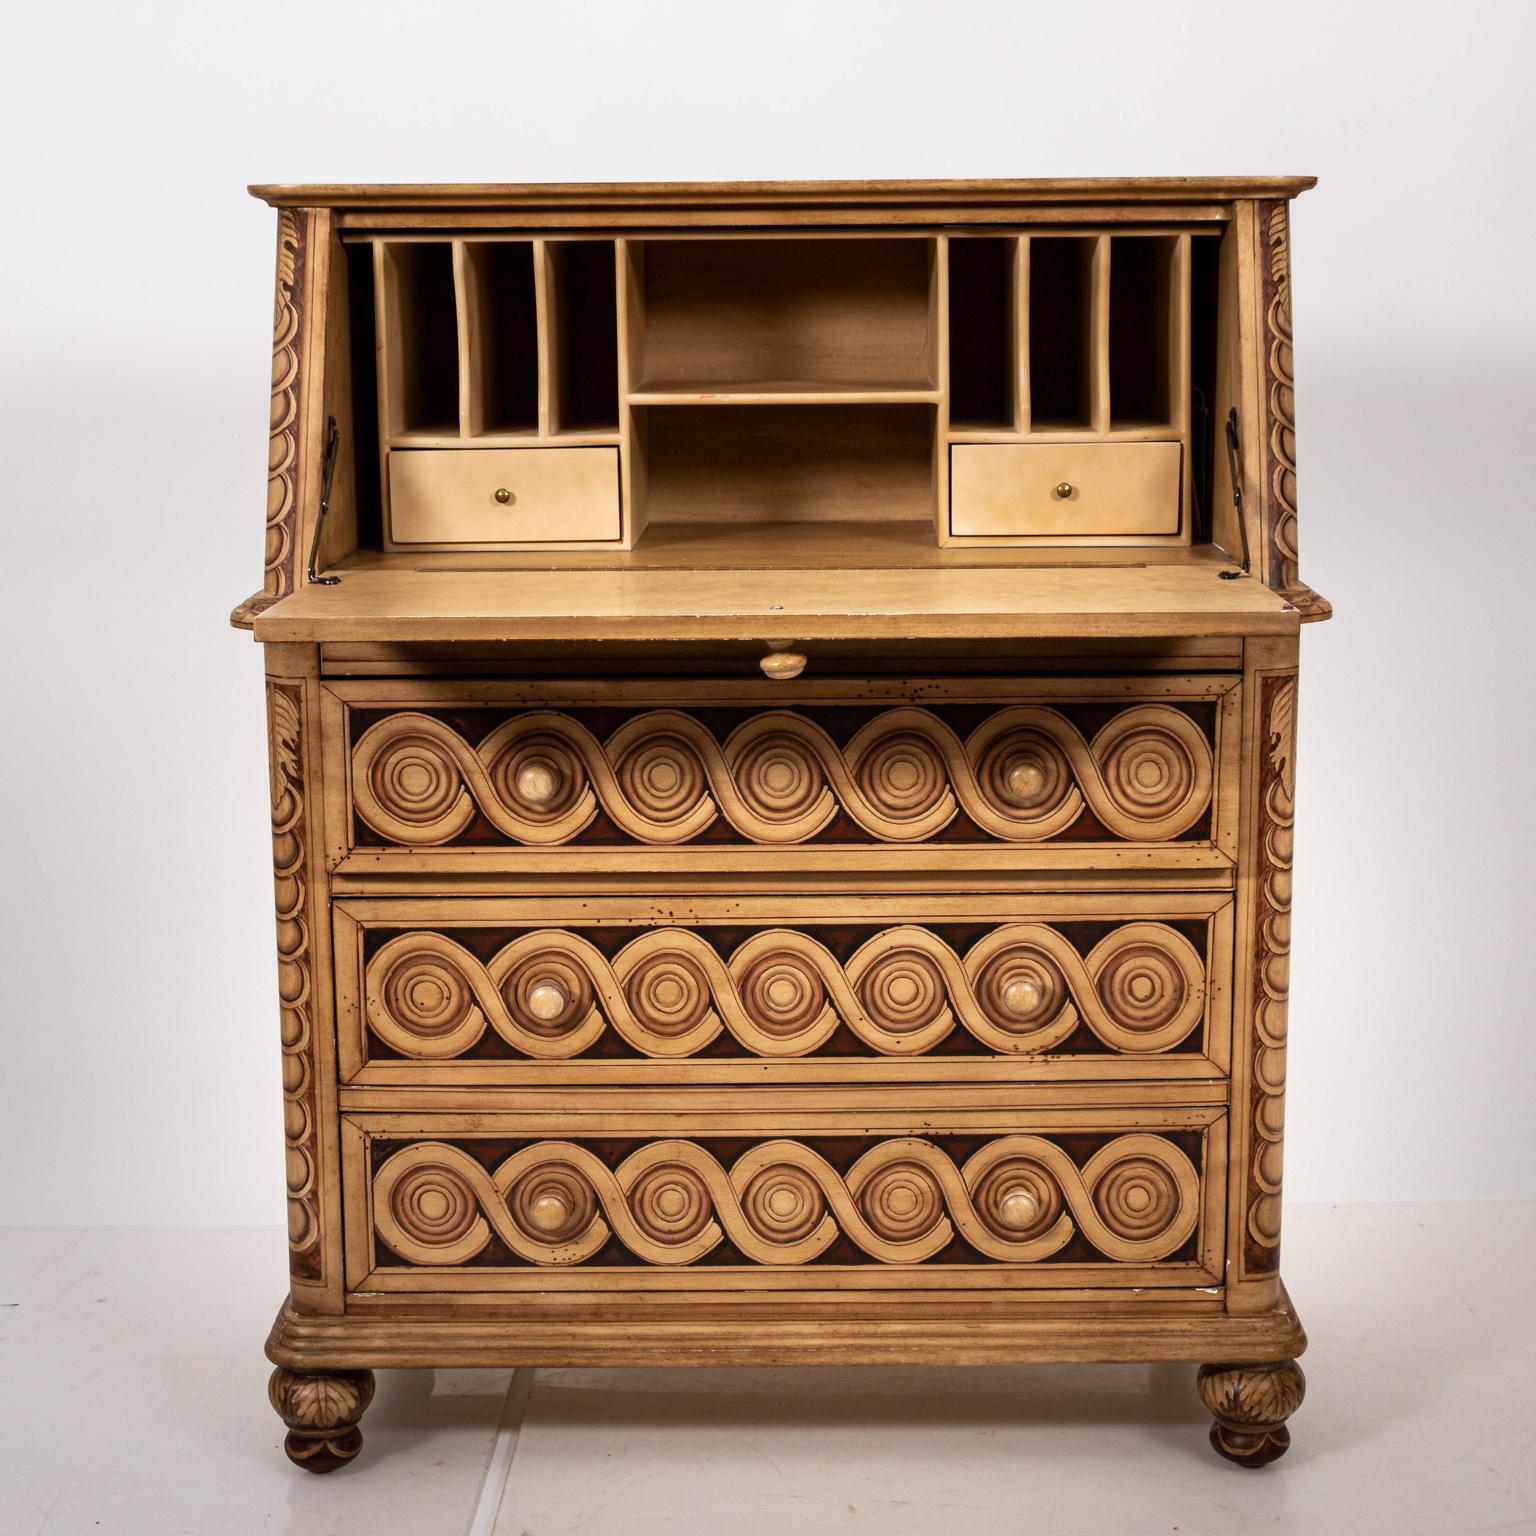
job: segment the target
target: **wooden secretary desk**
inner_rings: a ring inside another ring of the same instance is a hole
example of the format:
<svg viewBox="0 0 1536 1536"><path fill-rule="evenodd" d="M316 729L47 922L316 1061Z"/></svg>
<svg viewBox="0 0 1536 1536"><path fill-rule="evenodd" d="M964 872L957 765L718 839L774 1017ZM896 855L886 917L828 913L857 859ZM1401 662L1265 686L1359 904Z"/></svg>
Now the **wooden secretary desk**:
<svg viewBox="0 0 1536 1536"><path fill-rule="evenodd" d="M1330 610L1298 577L1287 209L1310 178L756 184L258 187L279 217L264 586L232 616L265 647L292 1283L267 1345L290 1457L317 1472L353 1457L376 1366L1190 1361L1222 1456L1257 1467L1285 1451L1305 1338L1278 1275L1299 626Z"/></svg>

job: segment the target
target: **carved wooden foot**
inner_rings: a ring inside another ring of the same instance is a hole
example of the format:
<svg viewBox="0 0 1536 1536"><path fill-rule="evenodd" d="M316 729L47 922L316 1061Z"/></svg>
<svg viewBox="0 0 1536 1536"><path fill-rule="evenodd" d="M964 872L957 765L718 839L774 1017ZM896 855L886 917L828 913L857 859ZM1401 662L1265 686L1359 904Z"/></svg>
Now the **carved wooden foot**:
<svg viewBox="0 0 1536 1536"><path fill-rule="evenodd" d="M333 1471L355 1457L361 1448L362 1438L357 1423L373 1397L375 1386L372 1370L321 1373L299 1372L280 1367L274 1370L269 1381L269 1399L288 1429L284 1451L295 1464L315 1474Z"/></svg>
<svg viewBox="0 0 1536 1536"><path fill-rule="evenodd" d="M1259 1468L1279 1459L1291 1445L1286 1420L1301 1404L1305 1389L1305 1377L1295 1360L1249 1365L1226 1364L1201 1366L1196 1384L1203 1402L1215 1418L1210 1433L1211 1446L1223 1457L1242 1467Z"/></svg>

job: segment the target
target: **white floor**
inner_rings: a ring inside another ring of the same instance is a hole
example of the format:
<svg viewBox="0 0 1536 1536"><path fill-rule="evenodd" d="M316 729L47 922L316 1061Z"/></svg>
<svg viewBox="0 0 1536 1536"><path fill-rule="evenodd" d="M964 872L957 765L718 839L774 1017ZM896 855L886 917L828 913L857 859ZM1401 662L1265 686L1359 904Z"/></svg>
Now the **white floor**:
<svg viewBox="0 0 1536 1536"><path fill-rule="evenodd" d="M986 1370L385 1372L364 1423L365 1452L352 1467L322 1479L291 1469L279 1450L281 1426L266 1404L260 1343L283 1288L281 1237L269 1231L17 1230L0 1231L0 1532L5 1536L277 1536L794 1536L844 1532L923 1536L961 1525L969 1536L1029 1533L1230 1536L1232 1532L1390 1534L1536 1531L1536 1323L1527 1280L1536 1267L1536 1204L1289 1208L1285 1270L1311 1337L1309 1388L1286 1460L1258 1474L1227 1467L1210 1452L1190 1370L1183 1367L1028 1367Z"/></svg>

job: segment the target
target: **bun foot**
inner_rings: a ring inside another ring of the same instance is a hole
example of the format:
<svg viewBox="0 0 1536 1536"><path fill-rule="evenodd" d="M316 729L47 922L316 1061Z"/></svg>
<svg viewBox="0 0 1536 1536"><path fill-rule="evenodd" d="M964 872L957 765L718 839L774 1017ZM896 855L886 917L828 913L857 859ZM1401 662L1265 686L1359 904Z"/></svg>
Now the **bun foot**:
<svg viewBox="0 0 1536 1536"><path fill-rule="evenodd" d="M269 1399L288 1429L283 1447L292 1463L316 1474L330 1472L354 1459L363 1442L357 1423L373 1397L375 1382L371 1370L312 1373L277 1367L269 1380Z"/></svg>
<svg viewBox="0 0 1536 1536"><path fill-rule="evenodd" d="M1280 1458L1291 1445L1286 1420L1301 1404L1305 1389L1305 1377L1295 1359L1254 1365L1221 1364L1201 1366L1196 1385L1204 1403L1214 1418L1209 1441L1218 1454L1237 1465L1249 1468L1260 1468Z"/></svg>

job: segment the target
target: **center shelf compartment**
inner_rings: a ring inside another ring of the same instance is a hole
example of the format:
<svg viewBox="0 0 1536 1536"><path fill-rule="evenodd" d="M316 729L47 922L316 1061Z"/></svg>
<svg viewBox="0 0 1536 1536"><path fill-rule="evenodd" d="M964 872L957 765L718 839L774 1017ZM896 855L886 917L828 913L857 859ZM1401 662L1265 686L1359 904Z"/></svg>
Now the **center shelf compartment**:
<svg viewBox="0 0 1536 1536"><path fill-rule="evenodd" d="M936 240L922 237L840 238L707 238L629 241L629 400L636 405L755 403L765 400L935 401L939 386L939 260Z"/></svg>
<svg viewBox="0 0 1536 1536"><path fill-rule="evenodd" d="M650 523L777 523L932 520L934 495L932 467L935 410L930 406L909 404L813 405L765 405L747 411L726 406L679 410L650 408L638 411L634 443L642 458L645 503Z"/></svg>

